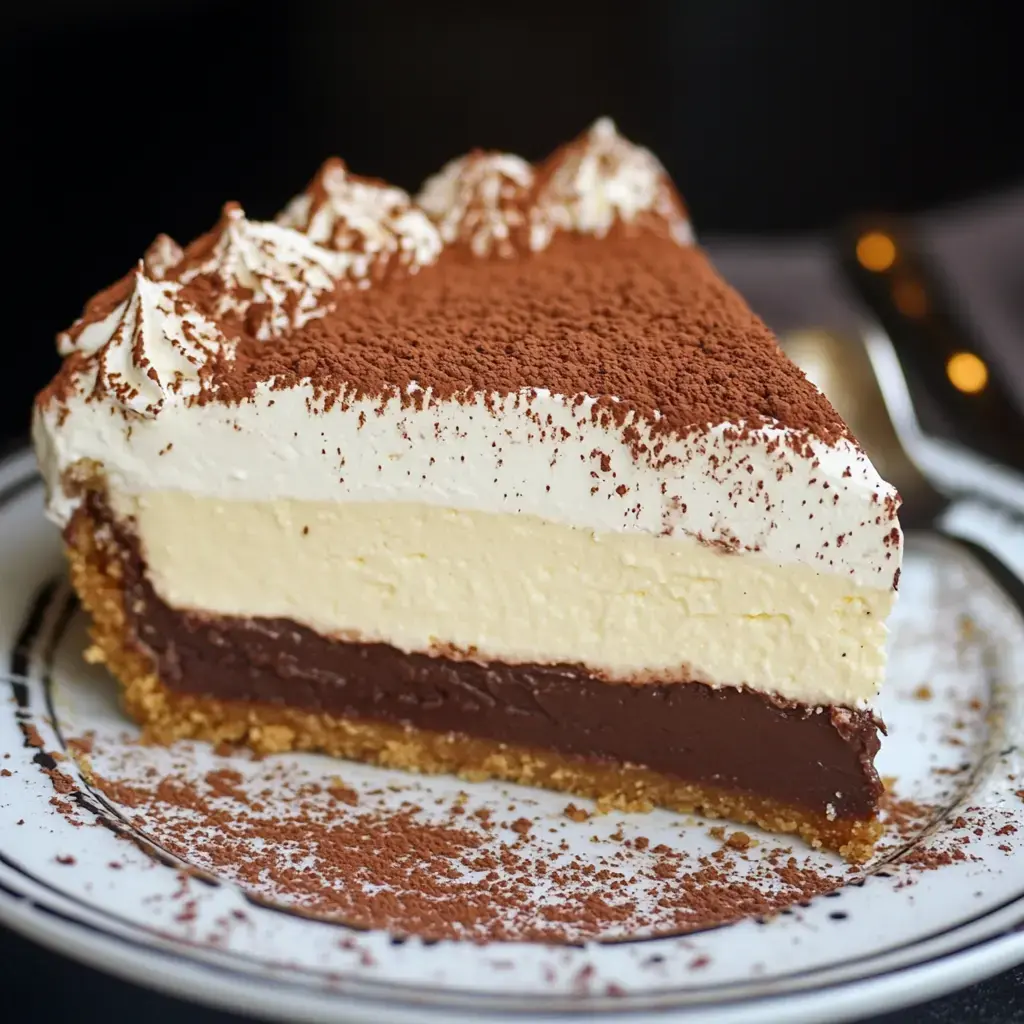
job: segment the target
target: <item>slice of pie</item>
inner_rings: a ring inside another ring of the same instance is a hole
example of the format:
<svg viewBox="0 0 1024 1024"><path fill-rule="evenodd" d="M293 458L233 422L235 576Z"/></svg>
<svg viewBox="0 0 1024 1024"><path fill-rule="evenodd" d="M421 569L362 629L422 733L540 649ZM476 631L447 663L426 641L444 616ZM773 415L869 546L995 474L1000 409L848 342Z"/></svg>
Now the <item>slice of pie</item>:
<svg viewBox="0 0 1024 1024"><path fill-rule="evenodd" d="M161 743L183 737L246 744L261 751L312 750L414 770L513 780L588 796L623 810L660 806L752 823L865 859L877 836L879 720L870 709L884 674L886 623L897 589L902 544L895 491L882 480L829 403L782 354L773 337L694 245L686 210L658 161L603 120L537 167L513 155L475 152L447 164L415 197L330 161L273 224L250 221L231 203L213 230L183 249L164 236L59 339L64 367L37 400L34 433L53 518L63 527L75 586L94 623L90 659L105 662L123 685L126 708Z"/></svg>

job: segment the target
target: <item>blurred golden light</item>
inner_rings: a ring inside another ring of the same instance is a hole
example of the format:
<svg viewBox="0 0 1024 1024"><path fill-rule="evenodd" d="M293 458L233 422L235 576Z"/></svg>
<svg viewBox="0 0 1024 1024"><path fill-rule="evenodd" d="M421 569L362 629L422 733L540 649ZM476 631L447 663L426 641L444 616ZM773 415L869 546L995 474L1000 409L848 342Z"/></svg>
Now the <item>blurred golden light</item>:
<svg viewBox="0 0 1024 1024"><path fill-rule="evenodd" d="M861 265L870 271L881 272L888 270L896 260L896 246L892 239L886 234L879 232L867 232L859 238L856 245L856 256Z"/></svg>
<svg viewBox="0 0 1024 1024"><path fill-rule="evenodd" d="M967 352L958 352L951 356L947 362L946 369L948 378L955 388L962 392L969 394L976 394L984 390L988 381L988 369L983 360L973 353Z"/></svg>
<svg viewBox="0 0 1024 1024"><path fill-rule="evenodd" d="M927 313L928 307L927 296L923 288L916 280L906 279L895 283L892 290L893 300L900 312L909 317L916 318L921 318Z"/></svg>

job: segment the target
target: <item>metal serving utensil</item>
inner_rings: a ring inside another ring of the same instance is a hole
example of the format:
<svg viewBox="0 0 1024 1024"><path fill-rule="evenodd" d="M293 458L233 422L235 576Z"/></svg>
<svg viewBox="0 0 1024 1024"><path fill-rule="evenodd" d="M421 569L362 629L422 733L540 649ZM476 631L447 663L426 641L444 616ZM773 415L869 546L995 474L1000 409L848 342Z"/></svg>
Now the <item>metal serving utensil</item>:
<svg viewBox="0 0 1024 1024"><path fill-rule="evenodd" d="M1024 560L1024 477L956 444L929 437L921 430L897 354L882 328L869 326L860 338L818 329L794 331L780 339L784 351L833 403L884 478L895 485L904 501L899 517L904 528L933 529L969 548L1024 608L1024 579L1008 565ZM980 509L987 526L967 539L955 528L966 514Z"/></svg>
<svg viewBox="0 0 1024 1024"><path fill-rule="evenodd" d="M940 490L973 490L1016 508L1024 485L1024 406L990 358L964 305L965 298L942 273L936 256L910 222L891 216L857 219L837 232L834 253L836 267L853 296L871 317L864 332L867 349L891 416L904 446ZM944 443L937 449L927 430L922 432L918 418L944 436ZM962 456L951 476L947 455L951 451ZM969 481L959 475L966 470Z"/></svg>

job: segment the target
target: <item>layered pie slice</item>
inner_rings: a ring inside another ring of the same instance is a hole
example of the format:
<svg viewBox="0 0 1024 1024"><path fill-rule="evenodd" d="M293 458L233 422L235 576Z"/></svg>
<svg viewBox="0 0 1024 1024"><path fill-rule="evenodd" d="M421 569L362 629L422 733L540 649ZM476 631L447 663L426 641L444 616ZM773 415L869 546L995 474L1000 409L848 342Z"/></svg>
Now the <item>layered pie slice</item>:
<svg viewBox="0 0 1024 1024"><path fill-rule="evenodd" d="M161 237L129 275L95 298L59 341L64 366L36 403L34 435L52 517L63 527L74 584L93 621L93 657L121 680L127 709L159 743L183 737L246 744L261 751L314 750L395 767L512 780L588 796L623 810L660 806L757 824L863 860L877 836L879 720L872 711L885 666L886 619L894 602L902 550L897 501L826 399L808 382L694 242L685 208L658 161L603 120L538 166L508 154L475 152L447 164L415 197L330 161L273 224L251 221L232 203L212 231L183 249Z"/></svg>

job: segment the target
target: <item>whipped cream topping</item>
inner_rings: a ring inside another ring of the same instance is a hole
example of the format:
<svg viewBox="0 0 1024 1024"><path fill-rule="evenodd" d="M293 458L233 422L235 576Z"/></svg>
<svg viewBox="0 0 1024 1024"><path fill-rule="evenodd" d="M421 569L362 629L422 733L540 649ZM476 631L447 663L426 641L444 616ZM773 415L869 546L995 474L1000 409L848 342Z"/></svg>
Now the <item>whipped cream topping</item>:
<svg viewBox="0 0 1024 1024"><path fill-rule="evenodd" d="M179 264L184 256L184 252L180 245L168 235L161 233L154 240L146 251L143 257L143 265L150 278L158 280L165 278L171 270Z"/></svg>
<svg viewBox="0 0 1024 1024"><path fill-rule="evenodd" d="M338 254L322 247L300 232L274 223L250 221L237 203L227 203L217 228L186 254L184 267L177 267L173 276L184 285L200 277L211 278L218 292L215 308L216 316L243 322L249 334L259 340L276 338L298 328L334 306L330 298L344 272L344 262Z"/></svg>
<svg viewBox="0 0 1024 1024"><path fill-rule="evenodd" d="M444 242L449 245L459 243L468 246L475 256L485 258L494 255L507 258L528 247L527 229L529 216L529 206L535 175L532 165L513 154L474 152L451 161L424 183L415 201L435 222Z"/></svg>
<svg viewBox="0 0 1024 1024"><path fill-rule="evenodd" d="M129 296L102 319L84 323L78 333L65 335L66 344L83 357L78 367L78 395L84 402L105 399L126 411L147 418L155 417L169 399L188 399L196 396L208 386L212 362L220 355L231 356L234 344L225 340L219 328L181 297L182 286L177 282L151 280L141 263L133 275Z"/></svg>
<svg viewBox="0 0 1024 1024"><path fill-rule="evenodd" d="M412 274L437 260L442 248L442 240L436 228L422 210L414 206L408 194L399 188L350 174L341 159L333 158L326 161L306 191L292 200L277 218L278 224L302 231L312 240L341 254L345 278L362 288L383 278L397 265Z"/></svg>
<svg viewBox="0 0 1024 1024"><path fill-rule="evenodd" d="M632 143L619 134L611 118L599 118L585 134L558 150L538 169L513 154L473 152L450 162L425 182L416 200L437 225L444 243L467 245L477 257L514 255L516 251L542 252L559 230L604 238L617 222L665 233L680 245L693 244L693 233L686 211L661 162L648 150Z"/></svg>
<svg viewBox="0 0 1024 1024"><path fill-rule="evenodd" d="M649 226L664 225L673 239L683 245L693 243L692 230L684 208L662 164L649 150L631 143L620 135L611 119L602 117L582 136L555 153L541 169L532 220L531 245L536 252L547 247L555 231L562 230L605 237L618 220L630 225L645 220Z"/></svg>

